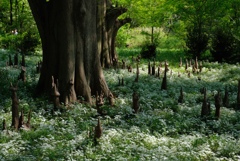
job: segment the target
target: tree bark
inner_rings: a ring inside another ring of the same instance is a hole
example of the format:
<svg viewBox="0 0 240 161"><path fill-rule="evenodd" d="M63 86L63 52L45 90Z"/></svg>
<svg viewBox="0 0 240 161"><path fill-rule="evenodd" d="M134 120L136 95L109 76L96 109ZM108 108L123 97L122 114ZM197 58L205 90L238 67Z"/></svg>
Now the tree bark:
<svg viewBox="0 0 240 161"><path fill-rule="evenodd" d="M97 91L101 91L108 97L109 90L103 75L98 52L97 35L97 1L93 0L81 0L77 1L73 0L63 0L59 1L55 0L46 1L40 0L28 0L41 37L43 52L43 60L41 73L37 88L37 93L41 93L45 91L49 93L51 92L51 85L52 75L59 83L60 101L66 104L76 101L78 96L84 97L86 102L91 102L91 95L96 94Z"/></svg>
<svg viewBox="0 0 240 161"><path fill-rule="evenodd" d="M100 56L102 68L103 67L109 68L113 63L113 62L117 60L117 56L115 48L115 44L117 33L120 27L131 21L131 19L127 18L123 20L118 20L118 17L127 11L125 8L121 7L113 7L113 6L109 0L99 0L98 3L98 49Z"/></svg>

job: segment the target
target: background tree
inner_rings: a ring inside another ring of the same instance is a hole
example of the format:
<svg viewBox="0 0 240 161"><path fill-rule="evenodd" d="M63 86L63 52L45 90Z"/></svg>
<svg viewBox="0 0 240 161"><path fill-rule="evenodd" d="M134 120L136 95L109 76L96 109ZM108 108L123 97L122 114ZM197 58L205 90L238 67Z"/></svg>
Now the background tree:
<svg viewBox="0 0 240 161"><path fill-rule="evenodd" d="M173 0L168 2L172 5L174 15L178 15L178 18L175 24L183 24L185 30L181 30L183 34L183 39L185 36L186 48L187 53L192 57L198 57L207 58L204 54L206 50L211 49L212 53L215 57L215 61L220 59L215 56L222 54L216 51L222 51L226 53L224 57L227 58L228 56L228 61L234 57L232 55L238 55L236 51L239 51L236 44L240 42L237 38L239 27L235 26L239 21L239 11L236 9L239 4L239 2L235 0L227 1L223 1L219 0L211 1L206 0L204 1L188 1L190 0L178 1ZM226 39L231 40L231 42L229 41L222 42ZM216 47L221 45L221 49ZM224 36L226 38L219 39ZM174 29L179 29L178 27Z"/></svg>
<svg viewBox="0 0 240 161"><path fill-rule="evenodd" d="M100 56L101 64L103 67L107 67L108 69L113 63L113 61L117 61L117 54L115 48L116 39L117 33L120 27L121 27L127 23L128 23L132 20L128 17L122 18L123 19L119 19L117 18L128 10L124 7L119 7L116 1L114 6L110 1L111 0L99 0L98 3L98 18L97 22L98 26L97 27L98 47L98 51Z"/></svg>
<svg viewBox="0 0 240 161"><path fill-rule="evenodd" d="M0 39L1 43L0 44L1 48L9 49L14 50L20 51L23 53L33 52L40 44L38 32L28 4L27 0L2 0L0 3Z"/></svg>

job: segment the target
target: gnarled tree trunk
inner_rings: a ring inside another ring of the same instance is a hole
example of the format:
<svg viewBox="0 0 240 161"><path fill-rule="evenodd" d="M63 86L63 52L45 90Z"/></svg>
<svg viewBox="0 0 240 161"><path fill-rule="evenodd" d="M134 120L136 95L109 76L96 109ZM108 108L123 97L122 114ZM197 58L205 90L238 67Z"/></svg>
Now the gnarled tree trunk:
<svg viewBox="0 0 240 161"><path fill-rule="evenodd" d="M109 0L99 0L98 3L98 17L97 21L98 27L98 54L99 52L102 67L110 68L109 67L114 63L112 62L117 60L117 54L115 48L115 44L117 33L120 27L121 27L127 23L128 23L132 20L130 18L126 18L122 20L118 20L118 17L127 11L126 8L120 7L114 7Z"/></svg>
<svg viewBox="0 0 240 161"><path fill-rule="evenodd" d="M43 56L43 61L41 73L37 88L37 92L41 92L46 91L50 93L51 89L51 82L52 76L57 80L58 80L60 96L60 101L65 103L65 104L76 101L77 97L80 96L84 97L86 101L91 102L91 95L96 93L97 91L101 91L107 95L109 91L102 71L98 52L97 37L97 0L60 0L62 1L52 0L47 1L43 0L28 0L42 40Z"/></svg>

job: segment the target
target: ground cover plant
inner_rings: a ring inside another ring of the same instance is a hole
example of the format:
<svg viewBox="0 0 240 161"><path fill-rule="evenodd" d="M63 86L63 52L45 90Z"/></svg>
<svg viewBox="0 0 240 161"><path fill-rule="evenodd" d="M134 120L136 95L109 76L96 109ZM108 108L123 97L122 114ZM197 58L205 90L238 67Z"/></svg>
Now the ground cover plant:
<svg viewBox="0 0 240 161"><path fill-rule="evenodd" d="M197 160L240 160L240 145L239 141L240 131L240 113L236 110L237 104L238 82L240 78L240 64L234 64L221 63L202 61L202 71L197 74L192 72L192 67L188 67L188 73L185 69L185 60L182 59L182 66L178 67L181 55L180 51L170 51L160 50L155 61L156 69L162 63L160 77L148 74L148 66L149 60L142 60L138 63L135 59L139 53L140 49L119 50L120 60L124 60L127 66L131 65L132 73L122 67L120 62L118 69L105 69L104 74L110 89L116 98L114 106L109 105L106 97L104 103L100 108L102 112L101 115L94 104L74 103L63 109L54 111L52 100L46 96L38 97L32 97L39 75L36 71L36 63L42 59L38 56L26 56L26 82L19 81L17 94L19 99L19 108L24 110L26 121L28 111L31 110L31 130L21 129L17 131L11 129L11 103L10 82L16 83L16 79L21 71L19 66L14 67L6 66L10 52L1 50L0 74L1 80L0 94L1 98L0 107L0 121L6 120L7 130L1 131L0 140L0 160L79 160ZM215 116L215 96L219 91L223 98L226 87L228 89L229 103L228 107L221 105L219 120ZM209 117L204 118L200 117L204 96L200 90L206 87L206 95L211 109ZM167 90L161 90L164 73L164 60L168 60L167 85ZM140 108L136 114L132 108L132 98L134 91L138 94ZM99 119L101 120L102 134L100 138L94 138L94 130ZM183 92L183 103L178 103L181 87ZM139 79L135 82L137 67L137 63L139 68ZM175 53L180 53L175 55L173 60L171 56ZM150 60L151 67L155 60ZM118 82L124 79L124 83Z"/></svg>

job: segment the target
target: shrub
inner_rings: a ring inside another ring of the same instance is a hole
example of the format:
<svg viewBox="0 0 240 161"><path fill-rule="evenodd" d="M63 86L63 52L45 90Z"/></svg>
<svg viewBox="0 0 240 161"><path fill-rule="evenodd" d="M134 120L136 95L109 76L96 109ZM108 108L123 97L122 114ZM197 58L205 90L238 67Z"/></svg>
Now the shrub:
<svg viewBox="0 0 240 161"><path fill-rule="evenodd" d="M187 30L187 37L186 41L187 51L188 56L192 57L193 58L197 57L200 58L202 53L203 53L207 50L208 42L209 39L207 35L204 31L202 27L202 25L194 24L195 25L191 28L190 26Z"/></svg>
<svg viewBox="0 0 240 161"><path fill-rule="evenodd" d="M233 55L235 46L234 45L234 38L230 31L225 30L221 28L220 30L220 28L216 30L213 36L211 50L211 52L215 61L221 62L225 61L229 61L232 56Z"/></svg>
<svg viewBox="0 0 240 161"><path fill-rule="evenodd" d="M155 58L156 56L156 51L157 45L155 44L145 44L145 46L144 44L140 53L142 58L149 58L147 59L151 58Z"/></svg>
<svg viewBox="0 0 240 161"><path fill-rule="evenodd" d="M25 53L34 52L37 47L40 43L39 37L38 36L35 32L29 31L22 34L22 39L20 45L18 46L19 50L20 48L22 52Z"/></svg>

